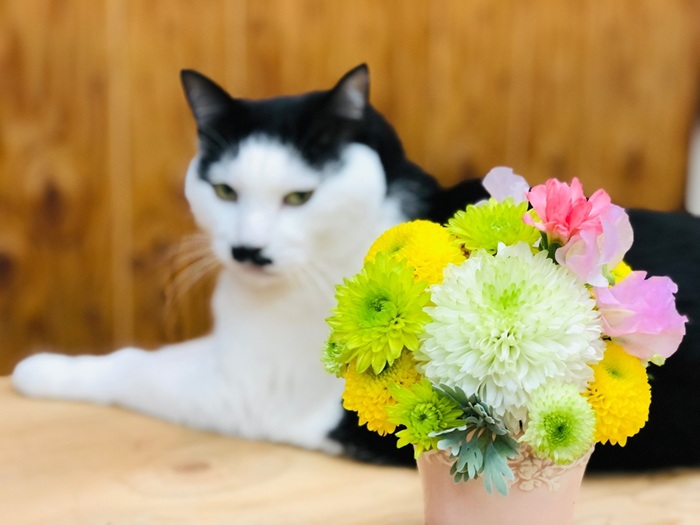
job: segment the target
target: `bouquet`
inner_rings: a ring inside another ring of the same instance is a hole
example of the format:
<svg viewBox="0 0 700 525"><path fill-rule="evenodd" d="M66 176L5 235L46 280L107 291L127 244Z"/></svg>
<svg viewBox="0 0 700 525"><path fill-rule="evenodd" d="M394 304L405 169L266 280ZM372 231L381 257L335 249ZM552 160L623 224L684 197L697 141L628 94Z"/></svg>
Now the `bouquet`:
<svg viewBox="0 0 700 525"><path fill-rule="evenodd" d="M325 368L345 380L343 407L357 412L360 423L382 435L396 433L398 447L413 445L416 457L428 450L447 451L456 482L482 478L487 490L506 494L513 475L508 463L524 450L555 465L567 465L586 455L597 442L623 445L646 424L651 397L647 366L660 365L676 351L684 335L686 318L677 313L674 296L678 287L667 277L650 277L643 271L634 271L622 260L634 237L627 214L601 189L587 199L577 178L570 185L553 179L532 188L509 168L495 168L483 179L491 198L456 213L445 225L422 220L400 224L386 231L371 246L361 271L336 288L336 304L328 321L331 332L322 354Z"/></svg>

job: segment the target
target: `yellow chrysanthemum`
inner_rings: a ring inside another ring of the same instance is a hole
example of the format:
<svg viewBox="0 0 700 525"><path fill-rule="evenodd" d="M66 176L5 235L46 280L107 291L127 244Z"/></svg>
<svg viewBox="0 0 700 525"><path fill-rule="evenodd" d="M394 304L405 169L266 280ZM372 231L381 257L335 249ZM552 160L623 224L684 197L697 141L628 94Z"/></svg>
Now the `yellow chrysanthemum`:
<svg viewBox="0 0 700 525"><path fill-rule="evenodd" d="M388 421L389 416L385 407L396 404L388 389L394 385L408 387L419 381L421 376L416 369L412 353L405 350L400 357L390 366L377 375L370 368L363 373L358 373L353 363L348 368L345 375L345 390L343 394L343 408L357 412L360 425L367 424L368 429L377 432L381 435L395 432L396 425Z"/></svg>
<svg viewBox="0 0 700 525"><path fill-rule="evenodd" d="M596 442L625 445L628 437L635 435L645 424L648 419L651 393L646 370L640 359L627 353L622 347L609 341L603 359L592 367L594 371L594 380L588 385L587 397L596 414Z"/></svg>
<svg viewBox="0 0 700 525"><path fill-rule="evenodd" d="M616 284L618 283L626 277L632 272L632 268L626 263L622 260L611 272Z"/></svg>
<svg viewBox="0 0 700 525"><path fill-rule="evenodd" d="M414 270L414 276L416 280L426 281L431 284L441 282L443 269L448 263L459 264L466 259L459 247L454 243L454 238L445 227L433 222L425 220L417 220L400 224L391 228L378 237L368 251L365 261L371 260L380 252L386 252L397 258L405 260Z"/></svg>

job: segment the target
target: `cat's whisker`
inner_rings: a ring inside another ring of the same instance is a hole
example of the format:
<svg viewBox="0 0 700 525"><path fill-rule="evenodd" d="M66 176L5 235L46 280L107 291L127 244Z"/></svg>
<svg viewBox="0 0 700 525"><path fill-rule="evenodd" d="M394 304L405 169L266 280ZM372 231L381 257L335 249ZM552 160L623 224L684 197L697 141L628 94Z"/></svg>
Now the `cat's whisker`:
<svg viewBox="0 0 700 525"><path fill-rule="evenodd" d="M196 232L188 235L182 238L178 244L176 248L188 249L193 246L209 246L211 241L209 236L203 232Z"/></svg>
<svg viewBox="0 0 700 525"><path fill-rule="evenodd" d="M312 266L325 281L326 285L329 289L334 291L335 287L338 283L338 279L332 274L329 268L317 261L312 264Z"/></svg>
<svg viewBox="0 0 700 525"><path fill-rule="evenodd" d="M172 306L178 298L183 296L215 269L219 267L220 263L211 250L209 237L205 234L199 233L183 238L171 252L168 264L169 272L165 286L166 305Z"/></svg>
<svg viewBox="0 0 700 525"><path fill-rule="evenodd" d="M176 318L184 297L191 292L195 285L205 280L207 276L215 272L220 266L218 262L212 257L207 257L194 262L176 274L166 286L164 290L165 298L165 302L164 309L166 317L169 323Z"/></svg>
<svg viewBox="0 0 700 525"><path fill-rule="evenodd" d="M181 268L190 264L195 260L205 257L214 256L211 252L211 247L209 237L203 234L194 234L184 238L166 255L168 267L175 268L171 273L178 272L177 268Z"/></svg>
<svg viewBox="0 0 700 525"><path fill-rule="evenodd" d="M174 304L177 299L183 296L187 293L198 283L211 274L220 267L219 262L213 258L202 258L194 262L176 274L167 287L165 292L169 304Z"/></svg>
<svg viewBox="0 0 700 525"><path fill-rule="evenodd" d="M311 296L310 289L315 288L313 281L308 274L309 270L305 267L301 267L298 271L290 273L284 275L284 279L290 288L297 288L303 290L307 296Z"/></svg>
<svg viewBox="0 0 700 525"><path fill-rule="evenodd" d="M304 279L305 288L311 293L311 290L314 289L318 291L320 296L323 297L332 296L334 292L334 284L328 272L323 267L323 266L315 262L311 262L307 267L304 267L303 271L299 273L298 277Z"/></svg>
<svg viewBox="0 0 700 525"><path fill-rule="evenodd" d="M166 253L169 264L178 261L184 257L189 256L194 253L199 254L210 251L210 241L208 235L201 233L196 233L184 237Z"/></svg>
<svg viewBox="0 0 700 525"><path fill-rule="evenodd" d="M177 274L199 260L210 258L214 258L209 249L199 249L196 251L192 250L192 251L179 254L171 260L170 266L171 268L171 275Z"/></svg>
<svg viewBox="0 0 700 525"><path fill-rule="evenodd" d="M317 280L312 277L310 272L304 272L297 275L296 278L299 282L301 287L302 287L307 300L310 302L314 302L318 301L319 297L324 297L324 292L319 292L319 286Z"/></svg>
<svg viewBox="0 0 700 525"><path fill-rule="evenodd" d="M296 272L289 274L285 274L283 278L287 286L291 288L299 288L305 290L307 289L307 285L306 281L303 277L303 272Z"/></svg>

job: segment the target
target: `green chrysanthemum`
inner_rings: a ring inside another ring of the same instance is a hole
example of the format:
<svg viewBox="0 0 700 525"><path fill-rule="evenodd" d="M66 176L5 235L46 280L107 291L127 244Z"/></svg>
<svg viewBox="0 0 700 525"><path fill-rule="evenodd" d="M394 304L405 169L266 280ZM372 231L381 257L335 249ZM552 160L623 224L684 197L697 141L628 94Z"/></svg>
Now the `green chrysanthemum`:
<svg viewBox="0 0 700 525"><path fill-rule="evenodd" d="M574 384L550 383L533 392L528 408L529 421L526 432L521 436L520 441L528 444L536 455L547 458L560 465L570 463L584 455L593 444L596 420L593 409Z"/></svg>
<svg viewBox="0 0 700 525"><path fill-rule="evenodd" d="M379 374L385 366L390 365L399 357L404 347L412 351L419 346L419 336L429 318L423 310L430 298L426 290L426 283L414 280L412 269L402 260L397 260L384 253L379 253L373 260L367 261L360 273L337 287L336 292L337 305L333 310L333 314L327 321L334 333L334 338L345 345L347 360L355 360L357 372L363 372L371 366L375 374Z"/></svg>
<svg viewBox="0 0 700 525"><path fill-rule="evenodd" d="M430 382L424 379L408 388L395 387L390 389L391 393L397 404L386 408L390 422L406 427L395 434L399 439L397 444L399 448L410 444L414 446L416 459L424 450L434 449L437 444L438 438L430 435L465 424L462 419L463 411L455 401L435 390Z"/></svg>
<svg viewBox="0 0 700 525"><path fill-rule="evenodd" d="M483 204L467 206L466 210L457 212L454 217L449 220L447 227L450 232L456 236L465 249L470 252L481 248L492 254L496 253L500 242L508 246L523 242L531 246L542 236L535 227L525 224L522 219L527 210L528 203L525 201L516 205L511 197L499 202L492 198L487 202Z"/></svg>
<svg viewBox="0 0 700 525"><path fill-rule="evenodd" d="M347 350L345 346L342 342L336 340L331 333L331 335L325 344L322 352L321 361L326 371L339 377L342 377L348 364L347 354Z"/></svg>

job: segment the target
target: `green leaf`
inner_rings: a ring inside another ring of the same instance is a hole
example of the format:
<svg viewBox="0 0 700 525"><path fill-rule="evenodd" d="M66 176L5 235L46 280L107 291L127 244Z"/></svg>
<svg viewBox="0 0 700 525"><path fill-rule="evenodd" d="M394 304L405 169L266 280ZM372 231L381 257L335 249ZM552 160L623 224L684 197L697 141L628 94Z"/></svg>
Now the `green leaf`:
<svg viewBox="0 0 700 525"><path fill-rule="evenodd" d="M442 437L438 442L437 446L439 450L449 451L452 456L456 457L459 453L460 448L465 441L468 433L466 425L458 428L452 429L431 434L431 437Z"/></svg>
<svg viewBox="0 0 700 525"><path fill-rule="evenodd" d="M482 470L484 465L484 456L479 438L477 437L472 437L472 439L467 441L460 447L455 466L457 471L464 473L466 469L469 479L475 479Z"/></svg>
<svg viewBox="0 0 700 525"><path fill-rule="evenodd" d="M480 401L476 395L467 396L461 388L441 385L437 389L457 403L463 411L465 425L432 434L431 437L440 438L437 445L440 450L448 450L454 460L450 472L456 482L468 481L481 476L487 491L491 493L494 488L500 493L505 495L508 491L508 481L515 479L507 461L517 456L519 443L508 432L504 424L492 415L490 407Z"/></svg>
<svg viewBox="0 0 700 525"><path fill-rule="evenodd" d="M514 480L514 474L508 465L506 457L501 454L492 442L487 448L484 459L484 467L482 475L484 484L487 491L490 495L495 485L496 490L504 496L508 494L508 481Z"/></svg>

